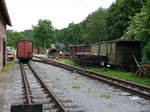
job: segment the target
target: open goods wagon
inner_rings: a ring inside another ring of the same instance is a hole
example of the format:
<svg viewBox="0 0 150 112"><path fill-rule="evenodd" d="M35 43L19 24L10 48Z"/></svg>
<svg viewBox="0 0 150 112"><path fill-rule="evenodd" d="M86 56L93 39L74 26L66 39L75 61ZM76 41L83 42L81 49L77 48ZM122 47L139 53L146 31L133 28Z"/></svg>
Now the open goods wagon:
<svg viewBox="0 0 150 112"><path fill-rule="evenodd" d="M21 40L17 41L17 58L18 58L20 62L25 63L27 63L32 59L33 55L33 50L32 41L26 40Z"/></svg>

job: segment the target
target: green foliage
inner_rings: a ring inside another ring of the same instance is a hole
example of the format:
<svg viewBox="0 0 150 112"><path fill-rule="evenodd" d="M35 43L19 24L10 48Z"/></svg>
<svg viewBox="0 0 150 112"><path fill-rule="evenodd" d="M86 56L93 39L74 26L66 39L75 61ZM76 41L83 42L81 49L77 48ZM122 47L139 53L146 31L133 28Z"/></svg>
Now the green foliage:
<svg viewBox="0 0 150 112"><path fill-rule="evenodd" d="M85 43L94 43L94 42L107 40L107 33L106 22L107 10L105 9L99 8L98 10L94 12L90 15L89 15L86 20L87 24L86 22L85 32L86 32L84 36Z"/></svg>
<svg viewBox="0 0 150 112"><path fill-rule="evenodd" d="M116 0L116 2L112 4L108 11L107 22L108 33L108 37L110 40L122 37L125 32L127 27L129 26L130 18L134 16L136 13L140 12L141 8L142 8L146 1L147 0Z"/></svg>
<svg viewBox="0 0 150 112"><path fill-rule="evenodd" d="M34 44L36 48L48 48L50 47L53 42L54 44L55 39L55 35L54 28L53 29L51 21L47 20L39 20L37 25L35 26L33 26L33 34L34 32L33 38Z"/></svg>
<svg viewBox="0 0 150 112"><path fill-rule="evenodd" d="M8 29L6 33L7 39L7 46L14 47L16 47L16 42L19 40L28 40L28 38L26 37L21 33L15 31L9 30Z"/></svg>
<svg viewBox="0 0 150 112"><path fill-rule="evenodd" d="M144 37L142 36L143 30L142 30L144 27L145 16L146 16L145 8L143 8L141 12L136 14L132 19L130 23L131 23L129 27L127 28L127 32L125 34L123 38L127 38L139 40L143 40Z"/></svg>
<svg viewBox="0 0 150 112"><path fill-rule="evenodd" d="M56 39L59 43L63 43L67 46L73 44L92 43L100 41L111 40L119 38L123 36L123 35L126 31L126 29L130 24L131 19L135 14L140 12L144 4L145 6L146 0L116 0L116 2L111 5L110 8L106 9L100 8L88 16L85 20L78 24L75 24L71 23L68 27L61 30L57 30L56 33Z"/></svg>
<svg viewBox="0 0 150 112"><path fill-rule="evenodd" d="M146 43L150 41L150 24L148 27L149 21L149 15L147 11L147 8L144 6L141 11L141 12L136 14L132 19L130 23L131 23L129 27L127 28L127 32L125 33L123 38L128 38L133 39L140 40L144 43Z"/></svg>
<svg viewBox="0 0 150 112"><path fill-rule="evenodd" d="M28 37L29 40L32 40L33 36L33 30L23 30L25 31L21 32L24 36Z"/></svg>
<svg viewBox="0 0 150 112"><path fill-rule="evenodd" d="M142 55L143 53L142 62L140 63L145 64L150 64L150 22L149 24L150 16L150 1L148 0L145 6L144 5L140 13L137 13L132 19L130 23L130 25L127 29L127 31L124 36L123 38L130 38L138 40L141 40L143 43L144 48L143 49ZM144 44L146 45L145 47Z"/></svg>
<svg viewBox="0 0 150 112"><path fill-rule="evenodd" d="M82 42L82 35L83 31L82 30L82 26L79 24L70 23L68 27L69 28L65 28L63 29L58 31L57 29L56 34L56 38L57 42L62 43L66 45L66 47L72 44L81 44Z"/></svg>
<svg viewBox="0 0 150 112"><path fill-rule="evenodd" d="M142 64L150 64L150 41L148 44L144 46L143 51Z"/></svg>

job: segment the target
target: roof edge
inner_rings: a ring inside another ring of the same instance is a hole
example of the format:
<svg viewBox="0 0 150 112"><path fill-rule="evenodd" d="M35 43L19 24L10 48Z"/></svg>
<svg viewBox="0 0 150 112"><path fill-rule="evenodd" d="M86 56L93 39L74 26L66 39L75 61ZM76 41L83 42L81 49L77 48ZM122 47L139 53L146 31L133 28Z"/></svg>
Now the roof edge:
<svg viewBox="0 0 150 112"><path fill-rule="evenodd" d="M3 11L5 12L1 14L4 16L5 21L7 25L12 26L12 25L9 14L8 13L8 12L5 1L4 0L0 0L2 4L2 11Z"/></svg>

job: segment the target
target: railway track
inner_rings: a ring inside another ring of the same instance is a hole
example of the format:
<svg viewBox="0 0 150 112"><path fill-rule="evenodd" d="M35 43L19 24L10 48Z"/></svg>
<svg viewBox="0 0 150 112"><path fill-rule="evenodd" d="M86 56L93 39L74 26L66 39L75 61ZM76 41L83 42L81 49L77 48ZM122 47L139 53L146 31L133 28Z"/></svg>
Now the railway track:
<svg viewBox="0 0 150 112"><path fill-rule="evenodd" d="M66 69L70 71L74 71L83 75L99 80L104 82L112 86L114 86L130 93L134 95L135 95L139 96L148 100L150 100L150 87L135 83L123 80L109 76L104 75L96 72L94 72L87 70L77 67L70 66L62 63L51 60L49 60L45 58L39 57L34 57L39 59L33 59L33 61L38 62L39 62L52 65L63 68L64 69Z"/></svg>
<svg viewBox="0 0 150 112"><path fill-rule="evenodd" d="M63 98L58 97L58 96L54 91L54 90L47 85L44 81L34 70L30 64L24 64L20 63L21 77L22 86L21 86L23 90L23 104L21 104L21 106L17 104L18 105L12 105L11 112L19 112L23 111L23 112L27 109L29 112L65 112L83 112L83 110L79 109L78 106L73 104L71 100ZM23 109L24 110L19 110L19 109ZM25 106L27 107L25 110ZM29 111L30 110L34 110L33 111ZM60 94L59 92L58 94Z"/></svg>

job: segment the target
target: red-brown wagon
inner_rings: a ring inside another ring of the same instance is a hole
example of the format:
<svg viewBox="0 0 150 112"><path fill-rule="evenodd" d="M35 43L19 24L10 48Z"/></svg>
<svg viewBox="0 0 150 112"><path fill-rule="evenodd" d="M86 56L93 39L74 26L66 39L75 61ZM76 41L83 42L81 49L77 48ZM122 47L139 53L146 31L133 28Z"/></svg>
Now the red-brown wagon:
<svg viewBox="0 0 150 112"><path fill-rule="evenodd" d="M33 50L32 41L26 40L21 40L17 41L17 58L18 58L20 62L25 63L27 63L32 59L33 55Z"/></svg>

